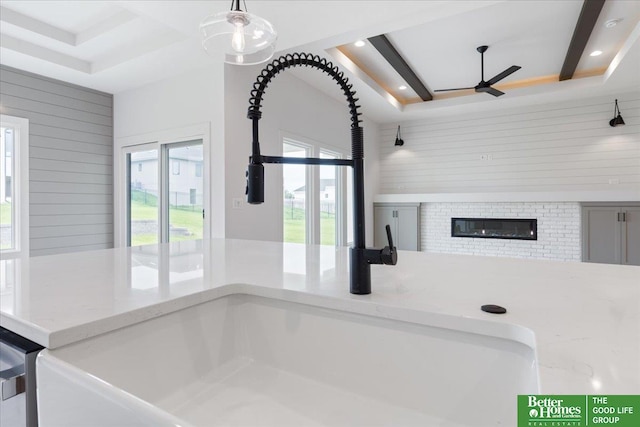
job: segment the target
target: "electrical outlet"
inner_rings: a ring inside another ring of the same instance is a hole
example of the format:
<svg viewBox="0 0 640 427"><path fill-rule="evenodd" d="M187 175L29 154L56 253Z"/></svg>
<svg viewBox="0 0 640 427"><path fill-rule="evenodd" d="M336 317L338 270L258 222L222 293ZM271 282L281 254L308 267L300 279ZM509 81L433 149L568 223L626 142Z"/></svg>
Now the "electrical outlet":
<svg viewBox="0 0 640 427"><path fill-rule="evenodd" d="M609 179L609 184L614 185L619 184L619 179Z"/></svg>
<svg viewBox="0 0 640 427"><path fill-rule="evenodd" d="M487 155L487 160L491 161L492 159L493 161L493 156L494 155L491 154Z"/></svg>
<svg viewBox="0 0 640 427"><path fill-rule="evenodd" d="M240 209L242 208L243 200L242 198L233 198L232 202L233 204L233 208L236 209Z"/></svg>
<svg viewBox="0 0 640 427"><path fill-rule="evenodd" d="M488 156L486 154L482 154L481 156L480 154L480 160L484 160L483 161L487 160Z"/></svg>

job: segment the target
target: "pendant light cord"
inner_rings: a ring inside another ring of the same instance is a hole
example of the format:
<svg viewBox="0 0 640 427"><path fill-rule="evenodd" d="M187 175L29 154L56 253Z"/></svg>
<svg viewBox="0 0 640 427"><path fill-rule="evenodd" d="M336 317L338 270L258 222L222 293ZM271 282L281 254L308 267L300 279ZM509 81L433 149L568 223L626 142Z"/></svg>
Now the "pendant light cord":
<svg viewBox="0 0 640 427"><path fill-rule="evenodd" d="M396 139L401 139L401 137L400 124L397 129Z"/></svg>
<svg viewBox="0 0 640 427"><path fill-rule="evenodd" d="M232 0L231 3L231 11L242 11L242 9L240 7L240 0ZM248 12L247 6L245 0L243 0L244 5L245 9L244 12ZM235 10L234 8L235 5Z"/></svg>

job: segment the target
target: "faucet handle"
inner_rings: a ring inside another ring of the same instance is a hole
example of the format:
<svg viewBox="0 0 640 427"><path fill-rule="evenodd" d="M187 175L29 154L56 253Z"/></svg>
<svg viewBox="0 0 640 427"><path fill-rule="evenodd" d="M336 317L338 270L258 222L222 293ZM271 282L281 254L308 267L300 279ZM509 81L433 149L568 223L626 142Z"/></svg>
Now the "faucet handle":
<svg viewBox="0 0 640 427"><path fill-rule="evenodd" d="M392 238L391 229L389 224L387 224L386 227L386 232L388 240L389 245L388 246L392 248L394 248L393 240Z"/></svg>
<svg viewBox="0 0 640 427"><path fill-rule="evenodd" d="M388 240L389 245L382 249L380 253L380 256L383 264L388 265L396 265L397 261L397 252L396 248L393 243L393 239L392 237L390 225L386 224L386 232Z"/></svg>

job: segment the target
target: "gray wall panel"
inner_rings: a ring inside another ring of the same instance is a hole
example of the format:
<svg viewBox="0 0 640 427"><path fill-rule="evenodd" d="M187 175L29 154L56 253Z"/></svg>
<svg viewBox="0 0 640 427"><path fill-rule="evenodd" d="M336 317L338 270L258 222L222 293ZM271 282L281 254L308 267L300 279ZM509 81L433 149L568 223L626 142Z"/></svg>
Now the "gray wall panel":
<svg viewBox="0 0 640 427"><path fill-rule="evenodd" d="M111 95L0 65L0 107L3 114L27 118L29 122L30 145L29 149L30 205L30 256L109 248L113 247L113 109L113 96Z"/></svg>
<svg viewBox="0 0 640 427"><path fill-rule="evenodd" d="M47 104L79 110L111 117L112 115L112 107L81 100L73 97L60 95L49 93L23 86L15 85L4 81L2 84L4 94L41 102Z"/></svg>
<svg viewBox="0 0 640 427"><path fill-rule="evenodd" d="M92 174L112 174L112 166L110 165L91 164L78 162L71 160L49 160L30 157L30 169L36 168L36 169L49 171L72 172L76 172ZM74 158L70 154L69 158Z"/></svg>
<svg viewBox="0 0 640 427"><path fill-rule="evenodd" d="M51 226L31 227L30 234L31 232L31 239L35 239L55 237L89 236L94 235L97 233L104 234L108 234L112 232L113 227L109 224L92 224L88 225L73 225L50 227Z"/></svg>
<svg viewBox="0 0 640 427"><path fill-rule="evenodd" d="M57 117L65 118L82 121L89 123L107 126L111 126L112 118L110 115L105 115L97 114L78 109L64 107L46 103L36 100L31 100L19 97L8 95L3 95L3 105L4 107L30 111Z"/></svg>
<svg viewBox="0 0 640 427"><path fill-rule="evenodd" d="M20 114L24 117L29 116L30 122L43 125L60 128L73 130L93 134L107 136L112 136L112 126L101 125L87 122L82 120L69 119L63 117L39 113L23 109L13 108L6 107L6 111L13 111Z"/></svg>
<svg viewBox="0 0 640 427"><path fill-rule="evenodd" d="M44 148L37 146L30 146L30 158L34 158L69 161L70 160L81 163L107 165L112 165L112 154L107 155L91 153L84 153L65 150L57 148Z"/></svg>
<svg viewBox="0 0 640 427"><path fill-rule="evenodd" d="M89 244L91 245L71 246L65 248L65 252L76 252L96 250L105 249L105 244ZM31 256L39 256L56 254L60 253L60 248L54 248L52 249L47 249L31 250Z"/></svg>
<svg viewBox="0 0 640 427"><path fill-rule="evenodd" d="M112 204L38 204L30 203L30 217L37 216L43 216L48 217L52 215L59 215L80 216L88 214L94 214L113 215L113 208Z"/></svg>
<svg viewBox="0 0 640 427"><path fill-rule="evenodd" d="M110 194L88 194L66 193L36 193L32 191L30 193L30 203L37 205L53 204L56 205L61 204L92 205L101 204L105 205L110 203L114 197Z"/></svg>
<svg viewBox="0 0 640 427"><path fill-rule="evenodd" d="M70 151L82 153L88 153L112 156L113 148L109 145L87 143L87 142L74 141L37 135L32 135L30 138L30 147L39 147L46 148L55 147L60 150Z"/></svg>
<svg viewBox="0 0 640 427"><path fill-rule="evenodd" d="M111 147L113 146L113 138L108 135L100 135L87 133L85 132L62 128L43 125L36 123L30 123L30 135L36 135L51 138L95 144L102 144Z"/></svg>
<svg viewBox="0 0 640 427"><path fill-rule="evenodd" d="M111 174L102 174L73 172L59 172L44 170L30 170L30 181L33 185L34 182L74 183L80 182L81 183L95 184L112 185L113 180Z"/></svg>
<svg viewBox="0 0 640 427"><path fill-rule="evenodd" d="M84 225L101 224L112 225L113 221L113 215L107 214L108 215L100 214L85 214L81 215L48 215L44 216L32 215L30 217L30 227L47 227L56 228L52 226Z"/></svg>
<svg viewBox="0 0 640 427"><path fill-rule="evenodd" d="M56 237L46 238L30 238L31 250L48 249L60 249L61 251L70 246L94 245L98 244L109 245L113 245L113 233L108 233L104 234L83 235L77 236Z"/></svg>
<svg viewBox="0 0 640 427"><path fill-rule="evenodd" d="M113 195L113 188L111 184L93 184L77 182L69 183L34 181L30 183L30 189L31 193L57 193L80 194L102 194Z"/></svg>
<svg viewBox="0 0 640 427"><path fill-rule="evenodd" d="M0 81L38 90L47 93L51 93L71 97L109 107L113 106L113 95L63 82L9 67L1 66Z"/></svg>

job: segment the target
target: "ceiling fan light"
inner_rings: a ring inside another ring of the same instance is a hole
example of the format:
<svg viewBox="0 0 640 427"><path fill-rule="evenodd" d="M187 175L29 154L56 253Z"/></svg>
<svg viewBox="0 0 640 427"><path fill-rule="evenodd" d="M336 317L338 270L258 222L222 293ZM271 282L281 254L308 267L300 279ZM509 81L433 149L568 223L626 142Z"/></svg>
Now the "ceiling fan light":
<svg viewBox="0 0 640 427"><path fill-rule="evenodd" d="M277 34L272 25L265 19L238 9L217 13L206 18L201 22L200 27L203 47L207 53L215 57L223 56L224 62L241 65L253 65L269 60L275 52L275 43L277 39Z"/></svg>

